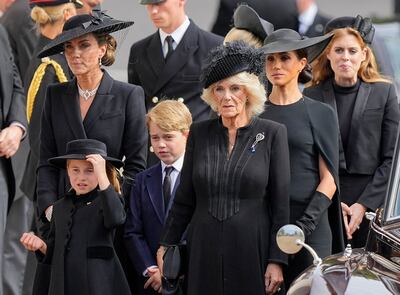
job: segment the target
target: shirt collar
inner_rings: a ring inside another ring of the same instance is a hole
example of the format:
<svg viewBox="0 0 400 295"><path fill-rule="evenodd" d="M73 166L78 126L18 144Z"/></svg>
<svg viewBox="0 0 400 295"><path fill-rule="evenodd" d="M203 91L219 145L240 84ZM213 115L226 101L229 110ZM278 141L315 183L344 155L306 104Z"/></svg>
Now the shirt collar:
<svg viewBox="0 0 400 295"><path fill-rule="evenodd" d="M298 18L300 23L306 25L307 27L311 26L314 21L316 14L317 16L318 9L316 4L314 2L308 9L301 14L300 14Z"/></svg>
<svg viewBox="0 0 400 295"><path fill-rule="evenodd" d="M190 24L189 18L186 15L184 21L175 31L170 34L165 33L165 32L160 29L159 28L159 33L161 41L161 45L163 46L165 39L168 35L171 35L173 39L176 44L179 44L183 37L186 31Z"/></svg>
<svg viewBox="0 0 400 295"><path fill-rule="evenodd" d="M184 157L184 154L176 160L172 165L168 165L168 166L172 166L174 169L180 173L182 169ZM161 161L162 171L164 174L164 171L167 166L163 161Z"/></svg>

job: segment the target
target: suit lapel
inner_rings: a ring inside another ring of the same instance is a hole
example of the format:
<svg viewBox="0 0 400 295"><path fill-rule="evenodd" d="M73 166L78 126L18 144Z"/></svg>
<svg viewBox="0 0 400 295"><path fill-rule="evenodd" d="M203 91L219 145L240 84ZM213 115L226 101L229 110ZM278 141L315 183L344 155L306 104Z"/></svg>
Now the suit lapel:
<svg viewBox="0 0 400 295"><path fill-rule="evenodd" d="M353 112L351 120L351 124L349 133L349 137L348 146L350 147L354 146L354 140L356 140L356 134L357 130L359 130L362 118L363 113L371 91L370 85L361 81L361 82L357 95Z"/></svg>
<svg viewBox="0 0 400 295"><path fill-rule="evenodd" d="M68 84L67 91L64 93L62 93L60 98L64 111L66 115L68 124L70 127L75 138L87 138L85 130L83 126L77 94L76 77L70 82Z"/></svg>
<svg viewBox="0 0 400 295"><path fill-rule="evenodd" d="M178 71L186 64L188 60L194 53L199 47L198 42L198 29L196 25L191 21L191 22L182 39L170 57L160 73L156 82L155 86L153 90L153 94L157 93ZM161 47L161 43L158 44L159 48Z"/></svg>
<svg viewBox="0 0 400 295"><path fill-rule="evenodd" d="M110 102L114 96L110 93L112 86L113 82L112 78L108 74L108 73L104 71L103 77L98 89L95 97L93 101L83 122L86 132L89 132L91 128L95 125L96 120L102 115L107 108L107 106Z"/></svg>
<svg viewBox="0 0 400 295"><path fill-rule="evenodd" d="M165 213L164 210L164 205L162 193L162 178L161 163L160 163L148 172L147 176L145 180L145 186L149 195L149 197L158 217L161 224L164 224Z"/></svg>
<svg viewBox="0 0 400 295"><path fill-rule="evenodd" d="M161 41L158 30L152 37L149 45L148 50L146 50L147 59L149 62L153 70L156 73L157 77L159 73L161 73L164 67L165 63L161 45Z"/></svg>

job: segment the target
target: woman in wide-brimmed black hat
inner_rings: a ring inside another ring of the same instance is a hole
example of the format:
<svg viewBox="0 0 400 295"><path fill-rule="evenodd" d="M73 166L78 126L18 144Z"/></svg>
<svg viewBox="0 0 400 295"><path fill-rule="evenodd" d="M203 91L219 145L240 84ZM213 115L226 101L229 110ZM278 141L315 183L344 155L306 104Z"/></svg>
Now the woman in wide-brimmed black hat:
<svg viewBox="0 0 400 295"><path fill-rule="evenodd" d="M299 81L306 66L316 58L324 49L331 39L331 35L312 38L304 38L294 31L287 29L281 29L274 32L267 37L262 48L265 55L265 73L272 86L265 112L260 116L283 124L287 127L289 144L291 172L290 199L290 222L299 225L304 231L307 243L315 249L319 256L324 257L334 252L341 251L344 247L340 223L341 219L340 205L338 197L338 124L333 110L326 105L303 96L299 88ZM290 256L287 270L285 274L285 286L289 286L293 279L313 262L312 258L304 249L297 254ZM327 212L331 210L336 217L334 223L330 223Z"/></svg>
<svg viewBox="0 0 400 295"><path fill-rule="evenodd" d="M114 249L114 242L115 228L122 225L125 221L125 212L116 170L124 165L122 161L107 155L107 148L105 144L97 140L89 139L79 139L68 142L66 154L48 160L50 164L67 171L72 188L65 196L54 204L51 228L50 232L44 241L31 233L24 233L20 241L29 251L37 251L37 257L39 261L33 294L38 295L89 295L93 294L102 295L116 294L127 295L131 294L128 284Z"/></svg>
<svg viewBox="0 0 400 295"><path fill-rule="evenodd" d="M363 217L366 211L374 211L378 208L383 206L395 146L398 124L400 118L398 100L394 86L391 82L380 75L373 52L369 46L373 40L375 29L370 18L356 17L340 17L332 20L326 25L325 32L334 35L323 54L319 57L314 66L314 75L311 87L305 89L303 94L329 104L334 109L339 121L340 131L340 183L341 197L347 238L352 240L353 247L364 247L368 235L369 221Z"/></svg>

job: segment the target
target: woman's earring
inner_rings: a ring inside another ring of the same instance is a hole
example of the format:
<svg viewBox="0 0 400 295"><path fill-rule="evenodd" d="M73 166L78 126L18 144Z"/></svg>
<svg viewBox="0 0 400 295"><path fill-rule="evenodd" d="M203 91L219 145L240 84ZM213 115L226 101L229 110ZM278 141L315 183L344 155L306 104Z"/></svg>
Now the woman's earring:
<svg viewBox="0 0 400 295"><path fill-rule="evenodd" d="M102 60L101 62L102 58L100 56L99 58L99 67L103 66L102 65Z"/></svg>

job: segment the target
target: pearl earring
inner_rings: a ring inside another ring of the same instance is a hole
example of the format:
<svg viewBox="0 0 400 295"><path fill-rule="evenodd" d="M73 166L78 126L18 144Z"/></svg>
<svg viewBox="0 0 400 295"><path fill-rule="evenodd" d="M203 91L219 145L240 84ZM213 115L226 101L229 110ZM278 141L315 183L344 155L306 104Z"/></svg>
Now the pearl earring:
<svg viewBox="0 0 400 295"><path fill-rule="evenodd" d="M103 66L102 65L102 59L103 58L99 57L99 67Z"/></svg>

